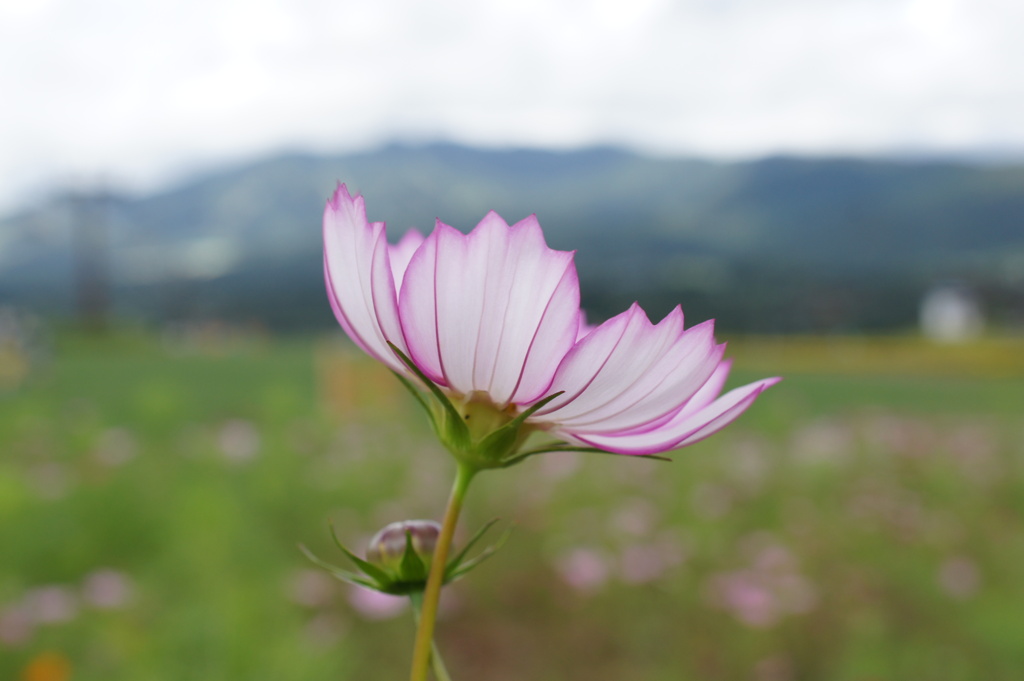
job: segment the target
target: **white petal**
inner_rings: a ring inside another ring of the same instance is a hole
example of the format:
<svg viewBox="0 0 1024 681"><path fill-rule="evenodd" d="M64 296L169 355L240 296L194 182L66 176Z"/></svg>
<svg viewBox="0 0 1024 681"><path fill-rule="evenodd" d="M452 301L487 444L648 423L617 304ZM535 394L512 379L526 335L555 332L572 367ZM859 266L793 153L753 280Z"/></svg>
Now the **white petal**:
<svg viewBox="0 0 1024 681"><path fill-rule="evenodd" d="M577 433L612 433L643 428L650 429L652 423L668 419L697 392L713 373L721 358L725 346L715 346L712 322L706 322L683 332L683 314L678 307L657 325L651 324L642 310L635 304L625 313L599 327L579 342L566 357L555 376L550 392L563 390L567 393L539 412L534 420L556 422L560 431Z"/></svg>
<svg viewBox="0 0 1024 681"><path fill-rule="evenodd" d="M406 270L399 298L399 313L408 348L408 354L418 367L433 381L442 385L447 385L443 375L437 341L436 294L434 280L434 272L436 268L438 237L440 230L439 226L425 240L412 257Z"/></svg>
<svg viewBox="0 0 1024 681"><path fill-rule="evenodd" d="M325 209L323 223L325 276L329 299L338 321L349 336L367 352L395 369L405 369L386 344L388 340L405 351L405 343L398 315L397 298L383 223L367 223L363 198L350 196L345 185L341 183Z"/></svg>
<svg viewBox="0 0 1024 681"><path fill-rule="evenodd" d="M400 296L400 313L413 358L433 380L439 380L458 393L486 392L496 404L531 401L543 395L559 362L575 341L578 326L579 300L578 282L571 254L547 248L539 225L531 218L510 227L496 214L490 212L468 236L440 222L409 263Z"/></svg>
<svg viewBox="0 0 1024 681"><path fill-rule="evenodd" d="M779 378L769 378L733 390L704 407L694 412L683 411L661 427L644 433L593 435L576 433L574 438L595 447L625 454L654 454L692 444L719 431L734 420L748 408L762 391L778 382Z"/></svg>
<svg viewBox="0 0 1024 681"><path fill-rule="evenodd" d="M712 403L721 393L730 372L733 360L728 359L719 363L712 375L696 393L692 396L675 416L679 418L684 417L697 411Z"/></svg>
<svg viewBox="0 0 1024 681"><path fill-rule="evenodd" d="M405 272L414 253L424 241L423 235L417 229L411 229L393 246L389 246L389 257L396 291L400 291Z"/></svg>

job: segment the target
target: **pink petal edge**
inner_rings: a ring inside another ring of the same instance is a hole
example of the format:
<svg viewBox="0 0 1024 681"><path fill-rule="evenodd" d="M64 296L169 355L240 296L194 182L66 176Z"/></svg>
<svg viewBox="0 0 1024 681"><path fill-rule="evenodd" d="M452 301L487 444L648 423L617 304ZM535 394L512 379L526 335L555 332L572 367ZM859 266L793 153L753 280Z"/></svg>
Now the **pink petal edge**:
<svg viewBox="0 0 1024 681"><path fill-rule="evenodd" d="M404 351L406 346L398 315L397 300L384 223L369 223L366 219L364 202L362 196L351 197L345 184L340 184L326 204L323 221L325 282L331 307L339 323L352 340L366 352L396 370L407 371L387 345L388 340Z"/></svg>
<svg viewBox="0 0 1024 681"><path fill-rule="evenodd" d="M732 422L748 408L763 391L779 382L781 378L775 377L758 381L732 390L708 405L692 413L683 412L682 417L674 419L662 427L646 433L618 435L587 435L569 432L572 437L591 446L622 454L642 455L664 452L692 444L717 432Z"/></svg>

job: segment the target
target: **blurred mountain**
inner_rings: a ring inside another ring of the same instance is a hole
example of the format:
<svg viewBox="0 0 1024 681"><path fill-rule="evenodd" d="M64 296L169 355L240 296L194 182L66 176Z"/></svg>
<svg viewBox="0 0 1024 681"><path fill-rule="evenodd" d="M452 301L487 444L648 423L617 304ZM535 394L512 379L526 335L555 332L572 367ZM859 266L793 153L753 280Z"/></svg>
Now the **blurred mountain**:
<svg viewBox="0 0 1024 681"><path fill-rule="evenodd" d="M717 316L721 327L753 331L870 330L913 326L920 297L936 282L954 280L982 292L996 316L1013 317L1024 289L1024 166L989 166L932 161L773 158L737 163L646 157L607 147L565 152L526 150L484 150L441 144L393 147L343 156L283 155L197 177L168 191L139 198L107 192L64 195L0 221L0 300L58 315L90 310L157 320L209 318L257 321L276 327L315 327L333 324L323 291L320 223L324 204L339 179L367 197L369 219L386 221L394 239L409 225L428 231L435 217L467 231L491 208L511 222L536 212L553 248L576 250L586 308L595 320L617 313L637 298L656 317L681 302L691 321Z"/></svg>

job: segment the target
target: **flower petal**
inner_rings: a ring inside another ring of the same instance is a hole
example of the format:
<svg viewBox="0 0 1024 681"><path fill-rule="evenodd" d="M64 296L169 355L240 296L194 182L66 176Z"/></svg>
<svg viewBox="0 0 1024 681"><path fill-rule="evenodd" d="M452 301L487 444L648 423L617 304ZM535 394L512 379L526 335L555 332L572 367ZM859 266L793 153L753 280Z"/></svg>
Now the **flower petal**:
<svg viewBox="0 0 1024 681"><path fill-rule="evenodd" d="M575 341L579 325L579 287L572 254L548 249L536 219L531 217L510 227L493 211L467 236L440 222L409 262L398 301L412 359L432 379L459 393L485 392L496 405L534 401L544 394L560 361Z"/></svg>
<svg viewBox="0 0 1024 681"><path fill-rule="evenodd" d="M720 395L731 370L732 359L727 359L719 363L711 377L701 387L685 404L675 417L680 418L695 412L710 404Z"/></svg>
<svg viewBox="0 0 1024 681"><path fill-rule="evenodd" d="M396 292L400 291L405 272L414 253L424 241L423 235L417 229L409 229L398 243L389 247L389 256Z"/></svg>
<svg viewBox="0 0 1024 681"><path fill-rule="evenodd" d="M564 395L537 413L533 420L555 422L559 431L575 433L620 433L624 431L650 430L671 418L709 379L720 362L724 347L715 345L712 322L705 322L683 332L683 312L677 307L657 325L652 325L641 308L634 304L628 311L599 327L578 343L566 357L555 376L550 392L565 391Z"/></svg>
<svg viewBox="0 0 1024 681"><path fill-rule="evenodd" d="M405 351L406 347L399 319L394 274L390 263L384 223L369 223L366 218L364 201L361 196L351 197L345 185L340 183L332 198L326 204L323 221L325 280L332 309L341 326L353 341L367 352L393 369L404 372L405 368L388 347L388 340Z"/></svg>
<svg viewBox="0 0 1024 681"><path fill-rule="evenodd" d="M686 417L692 423L702 422L703 424L674 446L678 448L690 445L712 435L731 423L750 406L761 392L782 380L780 376L761 380L733 390L727 393L704 408Z"/></svg>
<svg viewBox="0 0 1024 681"><path fill-rule="evenodd" d="M694 411L683 409L670 421L659 428L647 432L626 434L574 434L574 439L595 447L623 454L650 454L662 452L692 444L713 434L728 425L747 409L761 392L778 382L780 378L768 378L733 390L707 405Z"/></svg>

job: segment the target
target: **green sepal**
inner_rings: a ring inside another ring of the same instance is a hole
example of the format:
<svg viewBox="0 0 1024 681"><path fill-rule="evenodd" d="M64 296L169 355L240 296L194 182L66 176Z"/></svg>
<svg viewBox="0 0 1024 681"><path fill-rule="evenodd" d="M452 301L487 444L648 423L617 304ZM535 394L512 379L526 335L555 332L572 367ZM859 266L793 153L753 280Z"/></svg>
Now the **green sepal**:
<svg viewBox="0 0 1024 681"><path fill-rule="evenodd" d="M385 584L389 583L393 580L385 571L373 564L361 558L345 547L337 537L332 523L330 527L332 537L335 543L349 559L361 570L371 578L381 584Z"/></svg>
<svg viewBox="0 0 1024 681"><path fill-rule="evenodd" d="M446 570L445 581L453 581L461 577L476 567L496 553L506 542L511 535L512 531L512 527L508 527L502 534L496 542L487 548L475 557L465 562L459 563L450 563ZM466 554L464 550L459 558ZM490 524L484 528L485 531Z"/></svg>
<svg viewBox="0 0 1024 681"><path fill-rule="evenodd" d="M456 556L449 560L446 570L446 582L450 577L450 573L457 569L473 546L483 537L485 533L500 520L495 517L479 529Z"/></svg>
<svg viewBox="0 0 1024 681"><path fill-rule="evenodd" d="M335 544L356 567L360 570L362 574L338 567L320 559L301 543L298 547L306 557L341 581L358 586L370 588L386 594L404 596L423 591L429 572L427 564L414 548L412 531L407 529L404 536L405 544L397 569L388 569L360 557L346 547L338 538L334 528L333 523L329 523L331 536Z"/></svg>
<svg viewBox="0 0 1024 681"><path fill-rule="evenodd" d="M412 532L407 530L406 533L406 546L402 558L400 570L403 582L423 582L427 579L428 573L427 566L414 549L412 541Z"/></svg>
<svg viewBox="0 0 1024 681"><path fill-rule="evenodd" d="M377 590L381 590L382 585L370 578L351 572L330 564L320 559L314 554L303 544L299 544L298 548L310 561L329 572L336 578L350 584L371 588Z"/></svg>
<svg viewBox="0 0 1024 681"><path fill-rule="evenodd" d="M422 372L408 356L388 340L388 345L404 365L416 376L431 393L441 407L442 411L440 415L431 409L427 409L431 416L435 431L441 440L451 448L464 449L470 444L470 436L468 428L459 412L441 389ZM427 406L425 402L419 397L421 404ZM442 414L448 418L441 418Z"/></svg>
<svg viewBox="0 0 1024 681"><path fill-rule="evenodd" d="M564 443L554 443L521 453L505 460L503 467L508 467L519 463L529 457L541 454L563 452L576 452L593 453L637 459L653 460L667 462L673 462L672 458L651 454L625 454L592 447L577 446Z"/></svg>
<svg viewBox="0 0 1024 681"><path fill-rule="evenodd" d="M431 408L424 398L422 392L414 386L410 380L396 371L391 371L394 375L413 396L433 420L433 414Z"/></svg>
<svg viewBox="0 0 1024 681"><path fill-rule="evenodd" d="M542 399L507 423L498 428L486 436L475 448L482 460L496 462L496 467L504 467L503 462L509 458L503 455L507 452L514 452L523 437L521 429L527 419L540 409L564 393L564 391L560 391Z"/></svg>
<svg viewBox="0 0 1024 681"><path fill-rule="evenodd" d="M299 544L298 548L309 560L341 581L357 586L370 588L387 594L412 596L424 590L429 573L427 562L414 550L412 532L407 530L405 534L405 546L397 575L359 557L341 543L331 526L331 535L336 545L363 574L341 568L320 559L304 545ZM502 547L511 534L511 527L504 532L496 542L468 561L467 555L499 520L493 518L476 532L454 558L450 559L445 568L443 580L445 584L461 577L490 557Z"/></svg>

